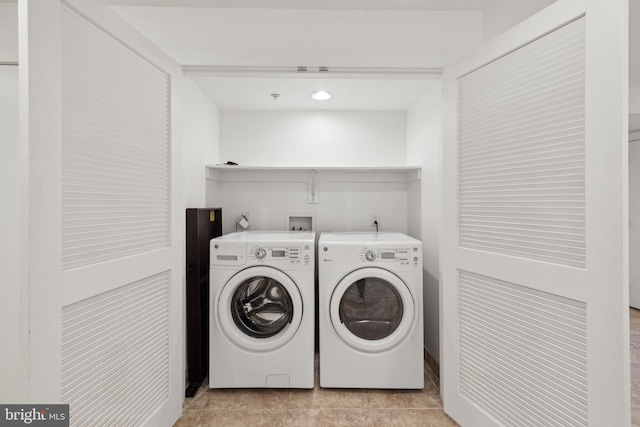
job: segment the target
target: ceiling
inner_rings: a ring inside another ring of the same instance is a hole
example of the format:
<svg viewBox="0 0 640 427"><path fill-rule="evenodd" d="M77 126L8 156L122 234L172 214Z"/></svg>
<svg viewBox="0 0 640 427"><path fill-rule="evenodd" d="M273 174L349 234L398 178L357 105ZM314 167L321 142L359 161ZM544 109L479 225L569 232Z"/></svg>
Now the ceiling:
<svg viewBox="0 0 640 427"><path fill-rule="evenodd" d="M431 86L435 79L369 79L319 78L273 78L195 77L194 79L200 88L212 98L217 105L224 109L231 110L255 109L262 110L278 109L289 110L315 110L319 109L338 110L377 111L403 111L413 104L418 96ZM326 90L334 96L326 101L316 101L309 95L316 90Z"/></svg>
<svg viewBox="0 0 640 427"><path fill-rule="evenodd" d="M184 72L222 109L326 109L349 110L406 110L434 83L440 68L551 3L555 0L301 0L106 0L112 9L189 71ZM633 53L640 51L640 25L630 25L630 82L632 87L640 87L640 56ZM332 100L321 102L311 100L309 93L320 88L333 92ZM630 0L631 22L640 22L640 0ZM631 109L630 122L640 126L640 105L638 111ZM318 73L318 67L329 67L328 73ZM307 73L296 72L299 66L307 66ZM425 71L420 78L415 71ZM280 95L275 101L272 93Z"/></svg>
<svg viewBox="0 0 640 427"><path fill-rule="evenodd" d="M112 6L116 12L183 66L198 66L197 72L184 72L222 109L321 109L344 110L407 110L439 76L440 69L480 43L483 36L483 13L477 10L442 11L397 9L399 5L411 6L411 1L396 1L394 10L371 10L345 9L349 1L339 2L341 9L283 9L284 1L260 2L261 8L250 8L254 2L238 0L234 5L243 7L226 8L223 1L208 1L208 7L201 7L205 2L189 2L192 7ZM312 100L309 95L320 88L333 93L332 100L321 102ZM339 5L334 2L326 2L323 7ZM318 72L319 67L328 67L328 72ZM298 72L298 67L306 67L308 72ZM274 8L264 8L266 3L274 4ZM274 92L280 95L275 101L271 96Z"/></svg>

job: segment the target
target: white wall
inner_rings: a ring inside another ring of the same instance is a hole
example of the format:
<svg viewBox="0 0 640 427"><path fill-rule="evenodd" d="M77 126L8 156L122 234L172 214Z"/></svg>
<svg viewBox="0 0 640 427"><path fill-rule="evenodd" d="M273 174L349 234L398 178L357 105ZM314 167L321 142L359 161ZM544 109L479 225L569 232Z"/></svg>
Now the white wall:
<svg viewBox="0 0 640 427"><path fill-rule="evenodd" d="M424 341L425 347L429 353L436 361L440 362L439 327L439 234L441 215L441 157L442 135L442 87L441 82L437 82L407 111L407 165L422 165L422 178L420 184L421 213L420 230L423 247L424 327Z"/></svg>
<svg viewBox="0 0 640 427"><path fill-rule="evenodd" d="M420 180L408 182L407 193L407 234L417 239L421 240L422 238L421 202L422 194L422 186Z"/></svg>
<svg viewBox="0 0 640 427"><path fill-rule="evenodd" d="M251 230L286 230L285 213L315 214L316 223L313 228L315 232L330 231L376 231L370 224L370 216L373 212L379 215L380 231L390 231L407 232L407 183L318 183L319 204L308 204L307 182L295 182L225 182L217 183L218 191L210 193L208 201L211 205L221 206L223 210L223 233L235 231L235 220L243 212L250 212Z"/></svg>
<svg viewBox="0 0 640 427"><path fill-rule="evenodd" d="M483 15L481 11L416 10L344 10L351 7L334 9L326 6L326 1L314 3L325 9L315 10L307 8L312 2L288 1L286 8L270 8L274 2L255 1L251 8L234 6L207 8L185 7L178 1L173 1L173 7L126 6L118 5L112 7L123 17L180 63L243 66L248 65L269 66L296 65L344 67L362 66L383 67L442 67L482 42L482 25ZM360 1L356 7L368 8L370 2ZM401 1L386 1L390 8Z"/></svg>
<svg viewBox="0 0 640 427"><path fill-rule="evenodd" d="M222 162L231 161L246 166L395 166L406 165L406 112L318 111L221 111L220 158Z"/></svg>
<svg viewBox="0 0 640 427"><path fill-rule="evenodd" d="M406 112L323 111L253 111L249 110L237 111L222 110L221 115L220 162L233 161L245 166L404 166L406 162ZM312 213L316 215L315 231L374 231L370 224L371 213L380 215L380 230L407 232L407 183L342 182L334 177L328 183L318 177L319 204L308 204L307 177L287 183L268 175L251 182L220 182L208 180L208 205L223 207L223 232L235 231L235 221L242 212L249 212L252 230L286 230L285 212Z"/></svg>
<svg viewBox="0 0 640 427"><path fill-rule="evenodd" d="M184 186L185 208L201 208L206 206L206 174L205 165L219 163L219 156L220 112L216 105L196 86L191 79L185 78L183 82L183 119L182 126Z"/></svg>
<svg viewBox="0 0 640 427"><path fill-rule="evenodd" d="M630 87L629 92L629 132L635 132L640 131L640 88L636 88ZM640 56L640 48L639 52L638 56Z"/></svg>
<svg viewBox="0 0 640 427"><path fill-rule="evenodd" d="M16 2L10 3L12 2L6 3L0 2L0 62L18 62L18 25L17 6Z"/></svg>
<svg viewBox="0 0 640 427"><path fill-rule="evenodd" d="M483 15L484 39L486 41L493 38L537 12L555 2L557 0L534 0L520 1L502 0L488 3Z"/></svg>
<svg viewBox="0 0 640 427"><path fill-rule="evenodd" d="M632 0L628 2L629 4L629 54L629 84L631 88L640 89L640 9L640 1Z"/></svg>

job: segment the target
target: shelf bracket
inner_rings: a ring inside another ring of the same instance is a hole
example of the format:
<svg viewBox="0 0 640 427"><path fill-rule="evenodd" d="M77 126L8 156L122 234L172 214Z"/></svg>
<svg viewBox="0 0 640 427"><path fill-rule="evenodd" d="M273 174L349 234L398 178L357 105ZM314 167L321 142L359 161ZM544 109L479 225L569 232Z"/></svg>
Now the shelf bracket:
<svg viewBox="0 0 640 427"><path fill-rule="evenodd" d="M308 204L319 204L318 198L318 194L316 178L316 169L311 169L308 185Z"/></svg>

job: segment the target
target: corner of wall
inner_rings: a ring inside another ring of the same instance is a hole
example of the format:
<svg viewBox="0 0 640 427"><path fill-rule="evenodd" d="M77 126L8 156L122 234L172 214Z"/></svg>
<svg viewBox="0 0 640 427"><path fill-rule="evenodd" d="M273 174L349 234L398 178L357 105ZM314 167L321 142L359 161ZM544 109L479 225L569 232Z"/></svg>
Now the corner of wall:
<svg viewBox="0 0 640 427"><path fill-rule="evenodd" d="M220 110L210 98L206 96L200 88L189 78L185 78L184 87L184 101L182 121L183 139L184 195L185 207L206 207L208 200L208 192L205 165L219 163L220 137Z"/></svg>
<svg viewBox="0 0 640 427"><path fill-rule="evenodd" d="M424 93L408 111L407 116L407 165L418 165L422 167L419 198L419 206L410 206L409 212L419 212L419 237L423 244L423 297L424 319L424 345L426 350L436 362L440 363L439 324L439 241L441 214L441 164L442 142L442 114L443 106L442 83L439 79Z"/></svg>

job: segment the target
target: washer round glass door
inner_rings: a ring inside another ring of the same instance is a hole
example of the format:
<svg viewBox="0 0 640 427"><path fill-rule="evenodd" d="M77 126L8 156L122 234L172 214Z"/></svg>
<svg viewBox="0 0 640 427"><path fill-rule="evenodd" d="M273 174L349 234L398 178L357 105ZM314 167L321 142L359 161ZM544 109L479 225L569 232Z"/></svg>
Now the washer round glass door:
<svg viewBox="0 0 640 427"><path fill-rule="evenodd" d="M406 284L397 276L389 271L378 268L363 268L350 273L341 280L333 291L330 304L330 316L334 329L343 340L354 348L368 352L378 352L387 350L399 344L408 334L414 325L415 321L415 302Z"/></svg>
<svg viewBox="0 0 640 427"><path fill-rule="evenodd" d="M267 351L275 349L287 343L295 334L301 322L303 307L301 295L297 287L291 278L281 271L271 267L259 266L245 269L237 273L224 285L217 303L216 309L220 327L229 340L240 347L253 351Z"/></svg>

